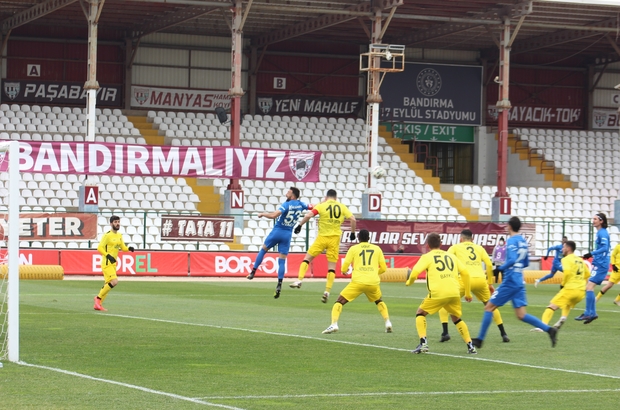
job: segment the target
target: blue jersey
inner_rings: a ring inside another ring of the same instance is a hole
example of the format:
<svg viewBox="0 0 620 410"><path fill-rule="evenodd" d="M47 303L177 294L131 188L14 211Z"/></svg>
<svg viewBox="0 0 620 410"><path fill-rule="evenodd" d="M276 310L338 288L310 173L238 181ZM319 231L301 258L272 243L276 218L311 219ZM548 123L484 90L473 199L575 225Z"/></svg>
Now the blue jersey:
<svg viewBox="0 0 620 410"><path fill-rule="evenodd" d="M282 213L276 220L274 229L281 229L289 231L292 231L301 215L308 209L308 205L296 199L287 201L281 204L277 209Z"/></svg>
<svg viewBox="0 0 620 410"><path fill-rule="evenodd" d="M601 268L605 269L605 273L608 270L610 262L610 238L606 228L602 228L597 231L595 242L595 250L590 253L593 255L593 264Z"/></svg>
<svg viewBox="0 0 620 410"><path fill-rule="evenodd" d="M548 255L552 252L555 252L554 259L554 263L555 263L557 259L558 263L562 258L562 252L563 244L558 244L560 245L553 246L549 248L548 248L546 256L550 256Z"/></svg>
<svg viewBox="0 0 620 410"><path fill-rule="evenodd" d="M514 235L509 238L506 244L507 248L506 262L499 267L503 274L502 286L507 285L515 287L523 287L523 269L529 265L528 245L524 237L520 235Z"/></svg>

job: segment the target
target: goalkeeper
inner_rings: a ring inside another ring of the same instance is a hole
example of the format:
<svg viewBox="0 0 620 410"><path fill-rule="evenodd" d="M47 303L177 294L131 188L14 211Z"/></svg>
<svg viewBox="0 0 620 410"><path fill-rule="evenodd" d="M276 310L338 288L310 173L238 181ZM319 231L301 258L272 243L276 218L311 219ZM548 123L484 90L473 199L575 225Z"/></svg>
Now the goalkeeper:
<svg viewBox="0 0 620 410"><path fill-rule="evenodd" d="M362 294L365 294L369 301L375 303L385 322L385 328L387 333L392 333L392 325L389 319L388 308L381 298L380 280L379 275L383 274L387 269L384 255L381 248L369 242L370 235L368 230L363 229L359 231L359 241L360 243L349 248L342 266L342 272L346 273L353 262L353 270L351 282L343 289L332 309L332 321L330 326L321 333L326 334L330 334L338 331L338 320L344 305L349 302L352 301Z"/></svg>
<svg viewBox="0 0 620 410"><path fill-rule="evenodd" d="M124 242L121 234L118 232L120 228L120 217L113 215L110 219L111 230L105 233L97 249L102 256L102 272L104 276L104 284L98 295L94 297L94 310L107 311L102 304L110 290L116 286L118 282L116 271L117 267L117 261L119 250L135 252L132 246L127 247Z"/></svg>
<svg viewBox="0 0 620 410"><path fill-rule="evenodd" d="M313 217L319 214L318 229L318 236L308 250L299 268L298 280L290 285L291 288L300 288L304 277L310 263L314 258L325 250L328 263L328 270L326 288L321 301L326 304L335 279L335 270L339 255L340 236L342 235L341 226L345 219L351 220L351 226L350 241L356 240L356 219L349 209L343 204L337 200L337 192L333 189L329 189L326 194L325 201L317 205L305 215L294 230L295 234L301 233L301 227Z"/></svg>

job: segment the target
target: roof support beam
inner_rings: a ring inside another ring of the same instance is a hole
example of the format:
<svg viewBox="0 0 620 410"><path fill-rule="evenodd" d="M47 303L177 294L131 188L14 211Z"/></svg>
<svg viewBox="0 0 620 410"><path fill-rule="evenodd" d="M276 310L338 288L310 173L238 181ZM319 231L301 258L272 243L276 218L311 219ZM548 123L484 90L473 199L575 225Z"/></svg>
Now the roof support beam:
<svg viewBox="0 0 620 410"><path fill-rule="evenodd" d="M165 15L145 25L134 30L133 38L139 38L177 25L218 11L221 8L211 8L190 6Z"/></svg>
<svg viewBox="0 0 620 410"><path fill-rule="evenodd" d="M2 31L5 33L15 28L26 24L46 15L56 11L78 1L79 0L47 0L28 9L18 13L2 22Z"/></svg>
<svg viewBox="0 0 620 410"><path fill-rule="evenodd" d="M403 0L380 0L375 2L371 6L371 2L365 2L361 4L353 6L343 10L325 9L317 9L307 8L308 12L324 14L322 16L264 35L257 39L254 45L258 47L262 47L268 44L272 44L319 30L361 17L373 18L374 14L372 8L378 4L381 9L394 8L403 4ZM253 8L275 8L270 5L264 4L259 5L257 3ZM303 8L296 8L295 12L304 12Z"/></svg>

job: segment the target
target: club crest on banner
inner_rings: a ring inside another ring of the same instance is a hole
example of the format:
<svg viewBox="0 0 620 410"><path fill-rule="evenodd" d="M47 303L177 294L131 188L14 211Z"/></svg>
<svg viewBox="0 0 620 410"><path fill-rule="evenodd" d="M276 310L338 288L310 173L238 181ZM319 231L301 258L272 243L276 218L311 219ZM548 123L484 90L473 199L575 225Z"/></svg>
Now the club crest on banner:
<svg viewBox="0 0 620 410"><path fill-rule="evenodd" d="M428 97L434 96L441 90L442 84L442 80L441 76L438 71L432 68L424 68L418 75L416 80L418 91L422 94Z"/></svg>
<svg viewBox="0 0 620 410"><path fill-rule="evenodd" d="M134 90L134 97L138 104L142 105L147 102L150 94L150 90L147 88L140 88L136 87Z"/></svg>
<svg viewBox="0 0 620 410"><path fill-rule="evenodd" d="M593 115L594 119L594 123L600 128L604 126L607 121L607 113L594 111Z"/></svg>
<svg viewBox="0 0 620 410"><path fill-rule="evenodd" d="M289 154L289 165L291 170L297 179L301 181L309 174L315 161L314 160L314 153L304 153L294 152L290 151Z"/></svg>
<svg viewBox="0 0 620 410"><path fill-rule="evenodd" d="M20 83L18 82L8 82L4 83L4 90L5 94L9 99L14 100L18 95L20 91Z"/></svg>
<svg viewBox="0 0 620 410"><path fill-rule="evenodd" d="M258 98L258 103L259 107L264 114L268 114L270 112L273 105L273 99L271 98Z"/></svg>

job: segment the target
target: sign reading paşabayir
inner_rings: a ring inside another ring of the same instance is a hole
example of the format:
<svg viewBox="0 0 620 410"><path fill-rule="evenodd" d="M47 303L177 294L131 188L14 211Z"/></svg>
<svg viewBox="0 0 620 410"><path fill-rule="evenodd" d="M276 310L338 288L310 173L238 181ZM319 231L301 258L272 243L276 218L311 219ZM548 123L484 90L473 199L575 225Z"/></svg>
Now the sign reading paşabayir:
<svg viewBox="0 0 620 410"><path fill-rule="evenodd" d="M380 120L389 121L434 124L481 125L482 99L482 67L432 64L406 63L404 71L396 73L386 73L380 91L383 101L380 105Z"/></svg>
<svg viewBox="0 0 620 410"><path fill-rule="evenodd" d="M38 81L26 80L3 80L2 85L2 101L6 103L32 103L54 105L62 104L75 105L85 105L87 92L83 87L85 83L74 82ZM121 107L122 85L108 85L100 84L100 88L97 91L97 106L117 107Z"/></svg>

